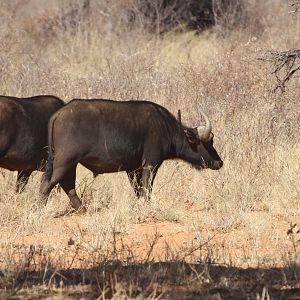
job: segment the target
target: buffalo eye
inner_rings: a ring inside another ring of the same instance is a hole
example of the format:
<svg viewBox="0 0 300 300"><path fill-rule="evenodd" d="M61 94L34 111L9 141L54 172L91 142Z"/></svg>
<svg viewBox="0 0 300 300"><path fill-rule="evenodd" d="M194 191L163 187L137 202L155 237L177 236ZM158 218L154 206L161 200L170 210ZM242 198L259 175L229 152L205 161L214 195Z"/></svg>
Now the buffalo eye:
<svg viewBox="0 0 300 300"><path fill-rule="evenodd" d="M189 143L193 144L197 144L198 143L198 139L197 134L198 133L194 132L194 129L185 129L184 131L187 138L189 142Z"/></svg>

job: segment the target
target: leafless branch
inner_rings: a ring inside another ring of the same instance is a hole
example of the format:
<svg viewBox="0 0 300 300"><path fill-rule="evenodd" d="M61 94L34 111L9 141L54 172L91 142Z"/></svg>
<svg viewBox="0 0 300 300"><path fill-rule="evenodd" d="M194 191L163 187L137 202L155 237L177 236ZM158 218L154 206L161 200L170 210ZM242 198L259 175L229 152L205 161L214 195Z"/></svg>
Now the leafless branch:
<svg viewBox="0 0 300 300"><path fill-rule="evenodd" d="M300 49L291 49L291 50L279 52L279 51L270 50L257 59L264 61L270 62L273 66L274 70L273 72L276 77L277 83L273 91L277 91L279 88L283 93L285 90L286 84L290 79L292 77L300 70Z"/></svg>
<svg viewBox="0 0 300 300"><path fill-rule="evenodd" d="M288 13L298 13L296 12L300 11L300 2L299 0L295 1L295 0L293 1L289 1L291 2L290 5L290 7L293 9Z"/></svg>

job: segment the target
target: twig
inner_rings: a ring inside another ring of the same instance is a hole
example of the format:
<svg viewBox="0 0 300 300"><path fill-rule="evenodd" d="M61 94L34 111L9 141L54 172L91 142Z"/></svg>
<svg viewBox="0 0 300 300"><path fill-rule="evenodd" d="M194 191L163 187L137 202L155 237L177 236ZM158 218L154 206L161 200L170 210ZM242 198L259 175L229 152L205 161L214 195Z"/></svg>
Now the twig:
<svg viewBox="0 0 300 300"><path fill-rule="evenodd" d="M298 0L296 1L292 1L292 4L291 2L290 7L294 8L292 9L294 10L289 11L289 13L297 13L300 9L300 1Z"/></svg>
<svg viewBox="0 0 300 300"><path fill-rule="evenodd" d="M264 55L258 58L258 60L266 61L273 64L274 71L271 73L274 73L276 77L277 83L272 92L276 92L279 88L283 93L286 87L286 83L290 80L293 75L300 70L300 49L292 49L287 51L280 51L282 52L271 50L267 51ZM279 75L283 70L285 69L283 77Z"/></svg>

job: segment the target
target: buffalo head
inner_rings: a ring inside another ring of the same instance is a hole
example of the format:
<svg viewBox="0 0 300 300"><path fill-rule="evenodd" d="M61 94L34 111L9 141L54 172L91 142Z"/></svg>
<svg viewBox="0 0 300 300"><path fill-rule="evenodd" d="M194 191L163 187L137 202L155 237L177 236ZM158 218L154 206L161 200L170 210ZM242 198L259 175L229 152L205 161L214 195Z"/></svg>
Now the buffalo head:
<svg viewBox="0 0 300 300"><path fill-rule="evenodd" d="M223 162L220 157L213 145L213 136L211 123L207 115L202 112L201 113L205 121L205 125L190 128L188 127L184 127L184 132L190 148L188 152L192 151L192 155L189 155L189 160L193 166L198 169L209 168L213 170L218 170L223 166ZM180 117L180 110L178 113L178 118L179 122L181 121Z"/></svg>

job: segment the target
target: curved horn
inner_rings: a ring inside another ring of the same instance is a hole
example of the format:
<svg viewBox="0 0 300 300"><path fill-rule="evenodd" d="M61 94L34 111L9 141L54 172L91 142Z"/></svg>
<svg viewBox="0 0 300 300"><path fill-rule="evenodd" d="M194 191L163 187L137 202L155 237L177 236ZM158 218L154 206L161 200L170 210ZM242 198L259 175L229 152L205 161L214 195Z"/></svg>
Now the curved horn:
<svg viewBox="0 0 300 300"><path fill-rule="evenodd" d="M209 141L210 140L212 135L211 134L212 128L211 123L208 117L205 113L200 110L200 112L205 120L205 126L199 126L198 125L197 130L200 140L207 141Z"/></svg>
<svg viewBox="0 0 300 300"><path fill-rule="evenodd" d="M181 124L181 111L179 108L178 112L178 116L177 119L180 124Z"/></svg>

